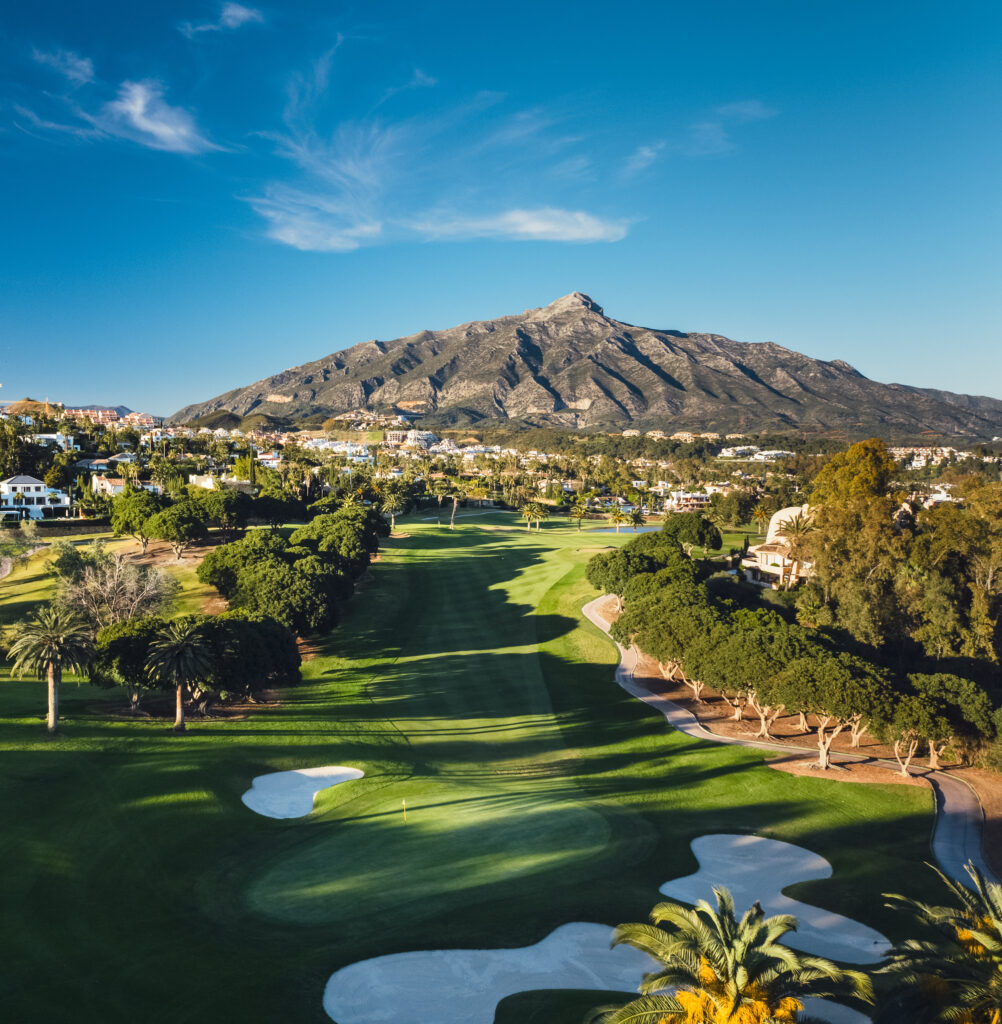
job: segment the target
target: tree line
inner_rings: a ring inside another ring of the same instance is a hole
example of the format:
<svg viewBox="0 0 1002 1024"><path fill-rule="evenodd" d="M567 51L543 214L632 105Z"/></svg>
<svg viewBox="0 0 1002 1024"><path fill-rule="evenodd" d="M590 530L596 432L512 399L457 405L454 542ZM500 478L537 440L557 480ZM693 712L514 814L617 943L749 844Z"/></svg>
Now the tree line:
<svg viewBox="0 0 1002 1024"><path fill-rule="evenodd" d="M242 539L215 548L207 554L197 569L198 579L217 588L232 608L270 617L302 635L324 631L335 625L337 602L351 596L355 581L367 569L371 555L378 551L379 539L390 531L379 511L350 497L330 506L334 511L321 511L307 524L293 531L287 539L276 531L255 530Z"/></svg>
<svg viewBox="0 0 1002 1024"><path fill-rule="evenodd" d="M84 676L95 686L124 688L132 713L139 713L144 693L172 690L175 700L175 730L185 730L185 706L192 703L203 714L218 700L252 697L259 689L292 685L300 679L300 657L295 638L329 629L336 623L338 602L348 598L388 529L380 510L351 496L321 500L311 506L312 519L286 536L276 528L255 530L211 550L196 571L200 580L215 586L228 599L229 610L222 614L169 617L179 585L166 571L110 552L102 541L81 548L63 540L54 544L50 570L56 578L54 598L16 626L6 648L15 676L36 675L48 682L48 732L56 732L59 715L59 688L65 671ZM241 528L247 496L232 491L208 492L170 502L142 490L115 498L116 533L134 535L145 549L149 539L161 536L164 518L184 526L186 539L175 533L173 543L182 545L204 535L210 513L221 530L235 532Z"/></svg>
<svg viewBox="0 0 1002 1024"><path fill-rule="evenodd" d="M619 643L634 644L657 661L665 678L687 686L698 703L710 689L729 705L737 721L750 714L758 724L756 735L767 740L779 716L799 714L802 729L813 731L821 769L830 766L833 741L845 732L855 748L868 731L893 747L903 774L922 748L935 768L947 746L966 759L995 758L1002 717L988 694L975 680L950 672L893 670L840 643L840 633L793 623L772 607L744 607L696 566L676 539L663 531L638 536L616 551L597 554L588 562L587 577L597 589L616 595L622 612L610 630Z"/></svg>

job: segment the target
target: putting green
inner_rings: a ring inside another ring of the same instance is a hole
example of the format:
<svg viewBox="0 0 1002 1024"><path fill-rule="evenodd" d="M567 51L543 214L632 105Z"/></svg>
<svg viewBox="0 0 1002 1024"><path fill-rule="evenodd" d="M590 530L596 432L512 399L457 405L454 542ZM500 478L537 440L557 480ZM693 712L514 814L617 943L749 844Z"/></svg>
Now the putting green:
<svg viewBox="0 0 1002 1024"><path fill-rule="evenodd" d="M529 793L443 784L432 792L422 783L393 787L392 795L352 804L353 817L316 830L317 835L298 852L265 870L249 888L249 905L263 914L288 922L331 923L349 927L354 920L398 911L405 904L412 920L438 915L442 899L457 907L495 898L525 899L533 892L542 897L552 884L580 883L610 870L619 858L630 856L643 841L623 829L620 833L606 816L582 802ZM407 799L408 822L403 822L402 799ZM636 821L641 838L645 832L643 820Z"/></svg>
<svg viewBox="0 0 1002 1024"><path fill-rule="evenodd" d="M455 531L409 518L345 609L344 620L304 667L304 682L275 707L239 720L193 721L188 735L172 737L163 721L117 721L107 713L124 705L122 694L66 685L63 735L52 743L43 736L44 687L0 674L0 791L6 816L0 835L0 865L7 895L0 910L0 1003L11 1019L91 1022L176 1021L182 997L184 1023L325 1021L319 1001L330 972L355 961L405 950L530 945L569 920L615 923L644 918L664 881L698 869L689 842L706 833L756 832L812 849L833 863L834 876L790 889L795 899L840 911L897 938L897 922L881 907L884 890L933 895L921 862L928 857L931 798L918 788L854 786L776 773L756 753L704 743L667 730L661 715L629 697L613 683L614 647L579 611L594 594L583 575L594 539L556 520L528 533L511 514L459 520ZM272 772L329 764L358 767L366 777L321 792L307 818L276 821L253 814L240 801L253 778ZM0 590L0 619L22 613L49 585L34 565ZM601 536L602 545L628 542L625 534Z"/></svg>

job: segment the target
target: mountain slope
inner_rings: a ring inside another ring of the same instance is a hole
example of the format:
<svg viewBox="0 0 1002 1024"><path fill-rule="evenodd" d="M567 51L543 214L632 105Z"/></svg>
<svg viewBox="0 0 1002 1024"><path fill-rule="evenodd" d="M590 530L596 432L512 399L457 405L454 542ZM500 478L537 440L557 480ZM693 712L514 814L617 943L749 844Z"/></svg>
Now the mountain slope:
<svg viewBox="0 0 1002 1024"><path fill-rule="evenodd" d="M989 437L1002 432L1002 400L873 382L842 360L820 361L771 343L741 343L716 335L641 328L609 318L591 298L576 291L541 309L383 342L369 341L178 411L170 421L180 423L226 411L241 417L252 413L294 419L317 413L335 415L361 408L419 413L424 424L459 425L492 420L564 427L621 427L627 425L715 430L764 430L790 428L916 433L927 430L955 436Z"/></svg>

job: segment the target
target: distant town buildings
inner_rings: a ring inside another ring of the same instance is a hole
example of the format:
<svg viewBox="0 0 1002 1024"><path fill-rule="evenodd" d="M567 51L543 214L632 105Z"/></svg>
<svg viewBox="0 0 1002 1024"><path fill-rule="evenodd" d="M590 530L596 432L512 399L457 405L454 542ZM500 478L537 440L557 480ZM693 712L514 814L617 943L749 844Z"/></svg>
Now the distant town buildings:
<svg viewBox="0 0 1002 1024"><path fill-rule="evenodd" d="M961 461L972 457L973 453L969 451L963 451L947 446L907 446L905 447L888 447L888 454L897 461L902 463L905 468L916 469L921 469L927 466L934 466L951 461ZM994 461L994 457L989 457L989 461Z"/></svg>
<svg viewBox="0 0 1002 1024"><path fill-rule="evenodd" d="M146 413L130 412L120 416L116 409L78 408L66 408L62 411L67 418L89 422L95 425L101 425L117 429L131 428L150 428L161 425L162 419Z"/></svg>

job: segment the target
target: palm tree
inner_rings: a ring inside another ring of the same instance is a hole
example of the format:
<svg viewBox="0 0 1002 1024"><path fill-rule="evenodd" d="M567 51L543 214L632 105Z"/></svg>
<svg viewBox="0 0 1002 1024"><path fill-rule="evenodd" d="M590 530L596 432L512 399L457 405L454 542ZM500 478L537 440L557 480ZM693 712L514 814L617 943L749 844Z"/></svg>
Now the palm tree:
<svg viewBox="0 0 1002 1024"><path fill-rule="evenodd" d="M526 525L527 531L531 529L531 524L533 520L538 520L540 511L540 507L538 503L534 501L527 501L520 506L519 511L520 515L526 519Z"/></svg>
<svg viewBox="0 0 1002 1024"><path fill-rule="evenodd" d="M452 506L450 522L450 529L454 529L454 524L458 505L461 500L465 500L467 496L467 491L464 485L458 484L451 489L450 496L452 500Z"/></svg>
<svg viewBox="0 0 1002 1024"><path fill-rule="evenodd" d="M609 521L615 525L617 535L620 531L620 526L627 522L629 518L618 505L608 514Z"/></svg>
<svg viewBox="0 0 1002 1024"><path fill-rule="evenodd" d="M640 508L635 508L628 514L628 522L632 525L634 534L638 529L646 524L647 520L645 516Z"/></svg>
<svg viewBox="0 0 1002 1024"><path fill-rule="evenodd" d="M878 1024L907 1020L912 1024L1000 1024L1002 1020L1002 886L990 882L970 863L965 867L974 885L969 887L956 883L934 868L952 896L951 906L930 905L895 894L885 894L890 908L909 912L924 930L938 933L935 938L922 941L908 940L891 948L888 964L878 972L892 976L893 984L874 1021Z"/></svg>
<svg viewBox="0 0 1002 1024"><path fill-rule="evenodd" d="M758 503L752 511L752 517L756 522L758 529L759 536L764 532L765 524L769 521L770 515L768 511L762 503Z"/></svg>
<svg viewBox="0 0 1002 1024"><path fill-rule="evenodd" d="M601 1011L603 1024L673 1024L677 1022L772 1024L802 1021L803 998L855 999L872 1002L872 989L869 979L860 972L844 970L825 958L798 953L779 941L798 925L790 914L767 917L757 901L738 921L730 891L715 887L716 909L702 899L694 909L672 901L656 905L651 914L652 924L625 924L615 930L613 945L627 944L647 953L657 961L660 968L645 975L639 987L643 997L619 1009ZM674 988L674 996L660 994Z"/></svg>
<svg viewBox="0 0 1002 1024"><path fill-rule="evenodd" d="M583 520L587 518L588 513L586 504L579 501L572 505L568 513L569 518L577 521L577 528L580 533Z"/></svg>
<svg viewBox="0 0 1002 1024"><path fill-rule="evenodd" d="M383 513L390 515L391 521L390 525L391 531L395 530L395 520L396 514L400 513L405 507L404 502L400 495L395 492L389 492L383 498L381 504Z"/></svg>
<svg viewBox="0 0 1002 1024"><path fill-rule="evenodd" d="M94 648L90 628L74 616L49 604L43 607L31 618L20 624L17 636L7 653L13 661L12 674L22 677L27 674L44 675L47 681L48 693L47 729L50 735L56 733L58 717L59 687L64 669L78 672L91 661Z"/></svg>
<svg viewBox="0 0 1002 1024"><path fill-rule="evenodd" d="M129 489L135 489L138 485L138 481L140 473L140 467L138 462L130 461L124 463L121 467L121 472L123 477L129 486Z"/></svg>
<svg viewBox="0 0 1002 1024"><path fill-rule="evenodd" d="M147 673L156 682L165 687L173 687L176 692L176 714L174 731L181 732L185 730L184 713L184 693L193 683L205 679L210 669L208 642L199 624L191 619L174 619L167 623L153 642L146 660Z"/></svg>
<svg viewBox="0 0 1002 1024"><path fill-rule="evenodd" d="M436 480L432 487L432 493L436 498L440 513L443 500L448 493L450 489L448 481L444 480Z"/></svg>
<svg viewBox="0 0 1002 1024"><path fill-rule="evenodd" d="M781 523L776 535L786 541L791 565L787 576L785 589L789 590L794 582L798 579L800 566L804 551L806 540L815 529L812 517L799 512Z"/></svg>
<svg viewBox="0 0 1002 1024"><path fill-rule="evenodd" d="M534 517L537 531L539 530L541 521L550 518L550 509L547 504L533 502L535 514Z"/></svg>

